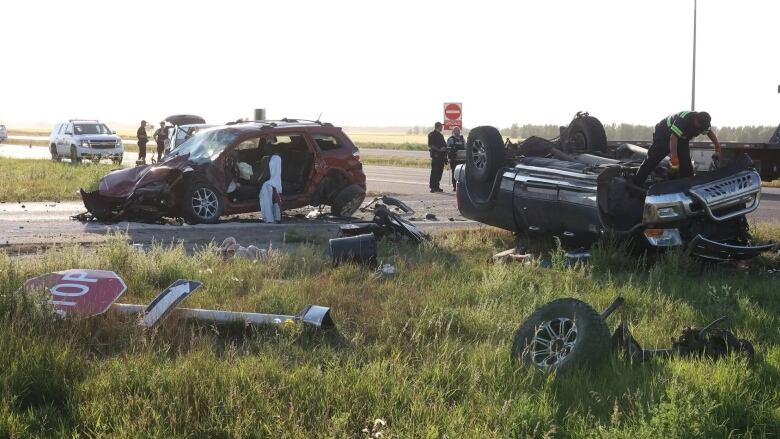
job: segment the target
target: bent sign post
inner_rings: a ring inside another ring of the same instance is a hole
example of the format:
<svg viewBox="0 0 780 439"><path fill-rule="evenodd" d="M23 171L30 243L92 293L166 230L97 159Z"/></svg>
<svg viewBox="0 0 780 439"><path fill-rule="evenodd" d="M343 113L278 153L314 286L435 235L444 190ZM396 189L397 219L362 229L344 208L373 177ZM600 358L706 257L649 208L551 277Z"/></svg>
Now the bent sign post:
<svg viewBox="0 0 780 439"><path fill-rule="evenodd" d="M329 328L335 326L329 312L331 308L308 304L297 316L199 309L177 308L183 301L203 284L199 281L179 279L163 291L148 305L126 304L118 304L114 303L127 289L125 282L115 273L110 271L85 269L74 269L65 271L50 273L27 280L23 288L30 294L39 294L62 318L89 317L102 314L110 309L117 313L135 315L139 315L139 324L148 329L153 329L173 312L180 318L188 318L208 323L243 323L247 325L281 325L288 321L299 322L320 328Z"/></svg>
<svg viewBox="0 0 780 439"><path fill-rule="evenodd" d="M445 103L444 108L443 129L448 131L453 129L456 127L462 129L462 103Z"/></svg>

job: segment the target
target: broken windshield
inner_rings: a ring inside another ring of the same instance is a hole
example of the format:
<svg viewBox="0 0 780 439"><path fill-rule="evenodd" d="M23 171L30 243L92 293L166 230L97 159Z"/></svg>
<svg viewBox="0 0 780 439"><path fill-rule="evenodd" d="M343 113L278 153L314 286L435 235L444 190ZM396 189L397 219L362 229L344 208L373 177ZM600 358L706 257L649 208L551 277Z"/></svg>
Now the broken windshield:
<svg viewBox="0 0 780 439"><path fill-rule="evenodd" d="M189 154L191 161L197 164L209 163L218 157L224 149L235 141L237 136L229 131L225 130L207 130L197 134L184 142L171 153L166 160L167 161L174 157Z"/></svg>

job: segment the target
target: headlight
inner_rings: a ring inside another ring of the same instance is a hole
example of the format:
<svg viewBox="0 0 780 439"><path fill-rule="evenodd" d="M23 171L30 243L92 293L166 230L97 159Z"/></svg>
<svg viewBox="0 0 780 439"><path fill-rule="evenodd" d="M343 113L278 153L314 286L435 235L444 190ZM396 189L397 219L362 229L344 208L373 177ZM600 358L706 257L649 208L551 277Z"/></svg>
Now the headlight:
<svg viewBox="0 0 780 439"><path fill-rule="evenodd" d="M117 139L116 143L116 147L121 148L122 146L122 141L121 139Z"/></svg>
<svg viewBox="0 0 780 439"><path fill-rule="evenodd" d="M678 229L646 229L643 233L650 244L656 247L669 247L682 245L682 239Z"/></svg>
<svg viewBox="0 0 780 439"><path fill-rule="evenodd" d="M89 141L87 140L82 140L81 145L82 147L89 148Z"/></svg>

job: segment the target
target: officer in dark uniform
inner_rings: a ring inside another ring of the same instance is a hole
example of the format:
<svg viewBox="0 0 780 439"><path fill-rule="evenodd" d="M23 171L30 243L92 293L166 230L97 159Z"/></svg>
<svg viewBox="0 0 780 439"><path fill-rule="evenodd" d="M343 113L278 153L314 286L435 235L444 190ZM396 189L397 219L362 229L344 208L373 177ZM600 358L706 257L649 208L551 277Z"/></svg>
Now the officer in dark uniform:
<svg viewBox="0 0 780 439"><path fill-rule="evenodd" d="M697 136L706 134L715 145L715 161L720 153L721 147L716 135L711 128L711 116L706 112L683 111L667 117L656 125L653 135L653 142L648 151L648 155L641 165L634 179L634 183L638 186L643 185L648 176L667 155L671 155L672 172L679 171L679 177L688 177L693 175L693 169L690 156L689 141Z"/></svg>
<svg viewBox="0 0 780 439"><path fill-rule="evenodd" d="M154 136L157 148L157 161L160 162L162 158L165 147L165 142L168 136L168 131L165 126L165 121L162 121L159 128L155 131Z"/></svg>
<svg viewBox="0 0 780 439"><path fill-rule="evenodd" d="M432 160L431 165L430 181L429 182L430 192L444 192L440 187L440 182L446 161L447 148L447 144L442 133L443 126L441 122L436 122L433 130L428 135L428 145L430 152L430 156Z"/></svg>
<svg viewBox="0 0 780 439"><path fill-rule="evenodd" d="M146 154L146 145L148 141L148 136L146 130L146 121L142 119L140 126L137 131L137 141L139 150L138 155L138 162L145 162Z"/></svg>
<svg viewBox="0 0 780 439"><path fill-rule="evenodd" d="M465 140L459 127L455 127L452 134L447 141L447 157L449 162L449 166L451 170L451 178L453 191L456 191L456 183L454 171L457 165L462 164L462 162L457 160L457 151L461 150L465 150Z"/></svg>

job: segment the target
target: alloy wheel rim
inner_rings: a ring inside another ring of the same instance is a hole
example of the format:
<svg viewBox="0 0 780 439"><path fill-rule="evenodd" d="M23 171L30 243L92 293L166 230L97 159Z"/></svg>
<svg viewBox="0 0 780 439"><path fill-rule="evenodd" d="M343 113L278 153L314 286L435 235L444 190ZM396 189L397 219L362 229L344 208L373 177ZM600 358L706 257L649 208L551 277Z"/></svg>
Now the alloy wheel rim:
<svg viewBox="0 0 780 439"><path fill-rule="evenodd" d="M471 153L475 167L480 169L484 169L486 165L486 158L485 147L483 143L480 139L475 139L471 147Z"/></svg>
<svg viewBox="0 0 780 439"><path fill-rule="evenodd" d="M564 317L560 317L548 321L544 321L539 324L530 345L530 355L533 362L540 368L548 368L553 367L561 363L573 350L577 342L578 329L574 320Z"/></svg>
<svg viewBox="0 0 780 439"><path fill-rule="evenodd" d="M198 217L207 219L215 216L217 212L218 202L217 195L211 190L207 188L200 188L193 193L192 204L193 211Z"/></svg>

